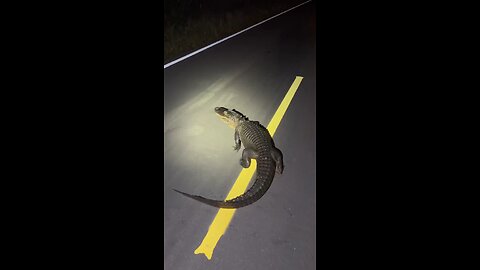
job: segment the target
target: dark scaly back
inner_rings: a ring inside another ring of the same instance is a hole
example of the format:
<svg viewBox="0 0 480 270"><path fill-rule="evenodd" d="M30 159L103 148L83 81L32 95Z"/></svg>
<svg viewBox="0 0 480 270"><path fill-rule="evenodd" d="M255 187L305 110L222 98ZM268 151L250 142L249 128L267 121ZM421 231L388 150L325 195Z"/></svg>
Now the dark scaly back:
<svg viewBox="0 0 480 270"><path fill-rule="evenodd" d="M240 128L242 129L241 138L245 148L250 148L254 150L258 153L257 162L257 173L255 181L251 187L243 194L237 197L227 201L224 203L234 203L235 207L234 208L242 207L253 203L262 197L269 188L273 180L275 173L275 163L271 155L271 151L273 146L273 141L267 129L259 124L259 122L247 121L242 123Z"/></svg>

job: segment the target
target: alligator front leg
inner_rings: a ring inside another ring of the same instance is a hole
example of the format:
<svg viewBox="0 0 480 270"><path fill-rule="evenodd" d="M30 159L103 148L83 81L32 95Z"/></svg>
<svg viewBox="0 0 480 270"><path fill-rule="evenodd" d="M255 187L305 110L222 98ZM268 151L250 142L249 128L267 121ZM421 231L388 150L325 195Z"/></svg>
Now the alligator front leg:
<svg viewBox="0 0 480 270"><path fill-rule="evenodd" d="M282 174L284 167L283 160L283 156L282 152L278 149L274 147L271 152L271 155L274 160L276 164L276 171L278 174Z"/></svg>
<svg viewBox="0 0 480 270"><path fill-rule="evenodd" d="M248 150L247 148L243 150L242 155L242 159L240 159L240 165L245 168L249 168L251 163L251 159L257 159L258 155L254 150L249 148Z"/></svg>
<svg viewBox="0 0 480 270"><path fill-rule="evenodd" d="M235 151L239 152L238 151L241 147L241 143L240 136L238 130L235 130L234 136L235 146L233 147Z"/></svg>

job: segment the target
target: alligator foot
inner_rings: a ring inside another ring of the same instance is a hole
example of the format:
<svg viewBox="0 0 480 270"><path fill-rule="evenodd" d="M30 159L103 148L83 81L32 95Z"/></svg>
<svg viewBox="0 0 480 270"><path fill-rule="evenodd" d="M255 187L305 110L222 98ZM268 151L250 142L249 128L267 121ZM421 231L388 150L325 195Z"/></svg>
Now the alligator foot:
<svg viewBox="0 0 480 270"><path fill-rule="evenodd" d="M283 165L279 166L277 163L276 169L276 173L281 174L283 173L284 166Z"/></svg>
<svg viewBox="0 0 480 270"><path fill-rule="evenodd" d="M250 161L248 160L240 159L240 165L244 168L249 168L250 166Z"/></svg>
<svg viewBox="0 0 480 270"><path fill-rule="evenodd" d="M273 148L271 153L272 157L274 160L276 164L276 173L281 174L283 173L284 167L283 160L283 156L282 152L278 149L277 148Z"/></svg>
<svg viewBox="0 0 480 270"><path fill-rule="evenodd" d="M245 168L249 168L251 163L251 158L257 159L258 155L254 150L245 148L242 153L242 159L240 159L240 165Z"/></svg>

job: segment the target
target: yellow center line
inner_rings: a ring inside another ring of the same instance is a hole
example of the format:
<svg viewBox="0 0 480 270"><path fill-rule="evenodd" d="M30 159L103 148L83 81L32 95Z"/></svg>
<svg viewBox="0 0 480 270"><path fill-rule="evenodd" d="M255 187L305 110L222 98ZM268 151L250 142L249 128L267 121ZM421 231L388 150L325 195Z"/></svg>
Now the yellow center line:
<svg viewBox="0 0 480 270"><path fill-rule="evenodd" d="M236 209L220 209L212 222L207 233L199 247L194 252L194 254L198 254L202 253L210 260L217 243L228 227L235 213ZM267 127L269 132L273 138L273 136L298 88L303 78L302 76L297 76ZM234 198L244 193L256 169L256 161L252 159L251 165L248 169L243 168L241 172L227 196L226 200Z"/></svg>

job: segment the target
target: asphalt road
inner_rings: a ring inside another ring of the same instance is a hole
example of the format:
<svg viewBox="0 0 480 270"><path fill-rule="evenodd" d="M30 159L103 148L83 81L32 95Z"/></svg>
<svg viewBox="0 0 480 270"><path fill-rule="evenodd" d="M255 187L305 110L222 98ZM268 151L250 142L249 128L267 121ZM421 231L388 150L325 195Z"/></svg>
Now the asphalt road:
<svg viewBox="0 0 480 270"><path fill-rule="evenodd" d="M174 65L164 70L164 259L164 267L171 270L240 269L316 269L316 219L315 214L316 196L315 192L316 180L316 66L315 7L310 2ZM218 210L178 194L172 188L214 199L224 199L242 169L238 162L242 153L233 151L233 131L215 116L214 107L221 106L238 109L252 120L260 121L264 126L268 124L297 75L304 78L274 136L275 144L283 152L285 169L283 174L275 177L273 184L264 196L254 204L237 210L229 228L218 243L210 261L202 254L195 255L194 251L203 240Z"/></svg>

